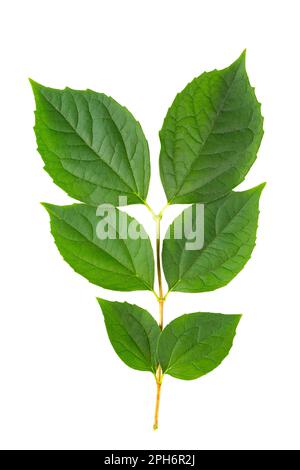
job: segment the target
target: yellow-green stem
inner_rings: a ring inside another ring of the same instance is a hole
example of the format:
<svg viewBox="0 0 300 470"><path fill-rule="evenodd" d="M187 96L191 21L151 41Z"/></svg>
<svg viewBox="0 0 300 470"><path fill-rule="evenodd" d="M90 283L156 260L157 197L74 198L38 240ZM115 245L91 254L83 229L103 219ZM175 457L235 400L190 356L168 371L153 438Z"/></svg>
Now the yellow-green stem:
<svg viewBox="0 0 300 470"><path fill-rule="evenodd" d="M158 281L158 295L153 289L153 292L159 303L159 326L162 331L163 327L164 319L163 317L164 313L164 307L165 297L163 293L162 277L161 262L161 247L160 224L164 210L169 206L169 202L163 207L159 214L155 214L155 213L151 207L147 202L143 200L144 205L145 205L151 214L156 223L156 265ZM163 377L163 373L160 364L156 370L155 377L157 388L156 397L155 412L153 428L154 430L158 429L159 409L160 403L161 389Z"/></svg>
<svg viewBox="0 0 300 470"><path fill-rule="evenodd" d="M156 397L155 412L153 428L155 430L159 429L158 428L159 412L160 400L161 388L163 376L161 367L159 366L156 372L156 380L157 388Z"/></svg>
<svg viewBox="0 0 300 470"><path fill-rule="evenodd" d="M161 263L160 242L160 223L162 215L161 213L155 217L156 223L156 262L158 282L159 296L158 303L159 301L159 326L162 331L163 327L164 300L162 281ZM161 367L159 365L156 371L155 379L156 379L157 390L156 397L155 412L153 429L155 430L158 428L159 410L160 402L161 388L163 376Z"/></svg>

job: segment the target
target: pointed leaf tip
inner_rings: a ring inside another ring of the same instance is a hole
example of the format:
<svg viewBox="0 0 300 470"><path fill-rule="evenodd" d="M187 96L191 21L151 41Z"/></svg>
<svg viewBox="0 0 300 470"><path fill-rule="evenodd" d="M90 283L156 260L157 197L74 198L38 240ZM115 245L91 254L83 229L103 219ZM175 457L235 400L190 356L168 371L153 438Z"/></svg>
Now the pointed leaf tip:
<svg viewBox="0 0 300 470"><path fill-rule="evenodd" d="M246 50L244 50L236 60L224 69L208 72L201 75L188 84L182 92L177 95L167 114L160 132L161 149L160 156L160 174L167 198L170 204L187 204L200 202L207 203L224 196L235 187L242 182L255 160L263 134L263 122L260 106L250 84L245 65ZM198 115L202 115L201 124L193 126L191 134L190 117L194 117L196 124ZM237 171L228 171L229 166ZM234 114L227 111L234 109Z"/></svg>
<svg viewBox="0 0 300 470"><path fill-rule="evenodd" d="M108 304L109 304L109 301L105 300L106 299L99 298L97 297L96 299L101 308L101 310L104 316L104 314L103 307Z"/></svg>
<svg viewBox="0 0 300 470"><path fill-rule="evenodd" d="M255 191L255 189L259 191L261 193L265 187L267 183L265 182L262 183L253 188Z"/></svg>
<svg viewBox="0 0 300 470"><path fill-rule="evenodd" d="M246 54L247 52L246 48L245 48L240 55L238 59L239 60L242 62L245 62L246 58Z"/></svg>
<svg viewBox="0 0 300 470"><path fill-rule="evenodd" d="M183 234L183 222L187 217L191 217L193 226L196 226L196 212L192 206L184 210L182 215L173 222L169 229L170 237L165 239L163 243L162 256L164 273L170 290L182 292L205 292L214 290L226 285L241 271L248 261L255 246L255 242L259 210L259 199L265 183L245 191L231 193L224 198L215 201L205 206L204 217L204 224L205 230L203 244L200 249L196 247L191 251L186 250L186 244L190 238L185 235L179 242L174 236L175 224L180 224ZM212 265L207 263L207 257L212 257L214 261ZM181 260L175 263L174 260Z"/></svg>
<svg viewBox="0 0 300 470"><path fill-rule="evenodd" d="M42 206L48 211L50 204L45 202L40 202L41 206Z"/></svg>
<svg viewBox="0 0 300 470"><path fill-rule="evenodd" d="M127 205L138 204L147 197L150 175L149 147L141 127L130 112L115 101L104 94L91 91L74 90L68 87L63 90L44 86L30 79L30 82L36 102L35 125L35 130L39 151L45 164L45 169L50 175L55 183L75 199L90 205L97 206L103 203L108 203L118 206L119 202L119 196L127 195ZM85 136L84 140L79 127L73 124L78 120L86 122ZM86 113L86 106L92 99L93 103L88 119ZM99 120L99 115L103 113L109 108L109 116L104 120ZM65 160L66 156L71 157L72 163L66 164ZM107 139L112 144L103 146L103 142ZM80 145L80 152L74 149ZM68 139L65 133L68 128ZM50 149L55 149L55 155ZM93 131L97 126L97 133ZM61 108L60 103L65 103Z"/></svg>
<svg viewBox="0 0 300 470"><path fill-rule="evenodd" d="M34 91L39 88L43 86L31 78L29 76L28 80L33 90Z"/></svg>
<svg viewBox="0 0 300 470"><path fill-rule="evenodd" d="M98 218L94 207L83 204L74 204L66 206L61 206L43 203L51 218L51 231L58 249L65 260L76 272L95 284L108 289L125 291L134 290L152 290L154 279L154 263L152 247L148 237L138 240L121 240L117 235L107 243L107 239L98 238L97 233ZM120 211L116 209L116 228L120 222ZM107 301L102 301L100 305L107 305ZM128 220L136 220L132 218Z"/></svg>
<svg viewBox="0 0 300 470"><path fill-rule="evenodd" d="M245 67L246 61L246 49L244 49L237 59L234 61L230 67L239 66L239 67L241 66Z"/></svg>

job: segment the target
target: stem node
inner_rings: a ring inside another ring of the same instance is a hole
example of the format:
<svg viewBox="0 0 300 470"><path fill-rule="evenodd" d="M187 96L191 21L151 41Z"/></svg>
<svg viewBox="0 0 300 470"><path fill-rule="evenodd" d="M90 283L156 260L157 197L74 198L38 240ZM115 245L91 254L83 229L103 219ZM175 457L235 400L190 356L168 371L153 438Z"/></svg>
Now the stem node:
<svg viewBox="0 0 300 470"><path fill-rule="evenodd" d="M163 326L164 300L165 302L163 291L162 281L160 249L160 221L162 217L162 213L155 216L156 226L156 260L158 281L159 293L158 297L159 307L159 326L162 331ZM158 429L158 423L159 411L161 388L163 376L161 366L159 365L156 372L155 378L157 387L156 398L155 413L153 429L156 430Z"/></svg>

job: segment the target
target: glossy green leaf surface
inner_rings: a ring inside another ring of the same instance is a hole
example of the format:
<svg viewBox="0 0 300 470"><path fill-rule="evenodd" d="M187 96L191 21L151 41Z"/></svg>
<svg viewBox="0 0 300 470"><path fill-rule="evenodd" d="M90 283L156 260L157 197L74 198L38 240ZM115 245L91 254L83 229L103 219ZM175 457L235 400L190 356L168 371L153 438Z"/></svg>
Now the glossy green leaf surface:
<svg viewBox="0 0 300 470"><path fill-rule="evenodd" d="M211 291L226 285L239 273L249 259L255 245L259 211L259 200L264 184L242 192L233 192L221 199L204 205L204 219L198 227L195 212L195 206L189 206L172 224L170 228L170 238L164 240L162 253L163 267L166 279L170 290L182 292L202 292ZM204 244L201 249L193 250L186 250L186 243L191 241L191 231L197 233L203 228L204 221ZM175 239L175 225L182 226L183 238ZM192 220L190 227L186 224L185 220Z"/></svg>
<svg viewBox="0 0 300 470"><path fill-rule="evenodd" d="M119 227L121 218L125 214L114 208L115 220L97 216L95 207L79 204L67 206L57 206L50 204L44 204L50 216L51 224L51 231L61 255L73 269L91 282L104 288L123 291L142 290L152 290L154 279L154 261L152 247L148 237L140 224L127 214L128 223L133 222L146 238L128 239L122 239ZM101 221L107 221L107 231L111 228L115 238L99 239L99 225Z"/></svg>
<svg viewBox="0 0 300 470"><path fill-rule="evenodd" d="M122 361L130 367L138 370L155 372L158 364L157 357L157 349L158 339L160 335L160 329L157 323L149 312L137 306L128 303L112 302L101 299L97 299L101 307L103 313L108 334L110 341L115 351Z"/></svg>
<svg viewBox="0 0 300 470"><path fill-rule="evenodd" d="M225 286L241 271L249 259L255 246L259 212L259 201L264 184L245 191L233 191L244 179L255 160L263 134L263 121L261 107L247 76L244 53L227 68L204 73L189 83L175 98L165 117L160 134L161 149L159 160L161 181L168 201L157 215L147 199L150 176L150 161L148 144L140 125L129 111L107 95L90 90L56 89L43 86L31 80L36 106L34 128L39 152L45 164L44 168L61 189L82 203L63 206L43 203L50 217L51 231L56 245L64 260L78 273L94 284L107 289L122 291L151 290L159 302L159 325L148 311L134 304L97 299L102 311L109 340L120 359L132 369L153 372L157 386L155 415L153 428L157 430L160 395L163 373L184 380L193 380L208 373L220 365L231 349L241 315L226 315L219 313L197 312L183 315L172 321L164 328L164 303L170 292L208 292ZM117 208L131 204L144 204L153 217L156 228L156 259L157 283L154 289L154 256L151 242L142 225L135 219ZM161 246L161 218L169 204L192 204L171 223ZM169 290L163 288L162 268Z"/></svg>
<svg viewBox="0 0 300 470"><path fill-rule="evenodd" d="M61 90L45 87L31 80L36 103L36 114L35 130L38 146L38 150L44 161L46 170L57 184L72 197L87 204L96 206L103 203L110 203L116 206L119 205L119 196L127 196L127 204L141 203L147 196L150 174L150 165L148 145L140 125L128 110L106 95L89 90L79 91L67 88Z"/></svg>
<svg viewBox="0 0 300 470"><path fill-rule="evenodd" d="M217 199L228 193L243 180L256 158L257 153L263 134L263 119L261 115L260 106L256 98L254 91L249 82L245 67L245 52L232 65L225 69L204 73L187 85L185 89L177 95L166 116L160 134L161 145L160 162L160 173L165 192L169 203L184 203L209 202Z"/></svg>
<svg viewBox="0 0 300 470"><path fill-rule="evenodd" d="M218 313L193 313L191 314L186 314L173 320L163 331L159 339L158 354L160 364L164 373L180 379L189 380L198 378L206 374L216 368L228 354L231 348L237 325L242 315L225 315Z"/></svg>

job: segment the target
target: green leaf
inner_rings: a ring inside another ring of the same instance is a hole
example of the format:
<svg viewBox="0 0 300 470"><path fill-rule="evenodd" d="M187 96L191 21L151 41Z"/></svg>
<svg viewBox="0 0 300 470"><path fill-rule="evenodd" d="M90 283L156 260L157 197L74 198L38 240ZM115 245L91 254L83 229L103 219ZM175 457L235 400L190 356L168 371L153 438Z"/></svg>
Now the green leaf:
<svg viewBox="0 0 300 470"><path fill-rule="evenodd" d="M140 125L128 110L106 95L89 90L79 91L68 88L61 90L45 87L31 80L36 103L36 117L35 130L39 151L45 163L45 169L53 179L55 183L68 193L71 197L91 205L98 205L105 202L120 206L118 196L126 196L128 204L142 203L146 198L148 190L150 174L150 165L148 145Z"/></svg>
<svg viewBox="0 0 300 470"><path fill-rule="evenodd" d="M138 370L155 372L158 364L157 355L157 349L158 339L161 332L157 323L149 312L137 306L128 303L112 302L101 299L97 299L102 309L109 338L115 351L122 361L130 367Z"/></svg>
<svg viewBox="0 0 300 470"><path fill-rule="evenodd" d="M108 215L98 216L94 207L81 204L76 204L68 206L57 206L50 204L44 204L50 216L51 222L51 231L61 255L73 269L91 282L104 288L123 291L140 290L153 290L154 276L154 262L153 253L150 241L142 226L133 218L115 208ZM121 223L125 215L128 220L128 224L133 224L145 238L128 239L122 239ZM103 224L107 234L111 231L110 237L115 236L115 238L99 239L99 224Z"/></svg>
<svg viewBox="0 0 300 470"><path fill-rule="evenodd" d="M166 116L160 134L161 145L160 162L160 170L161 178L169 204L182 203L209 202L217 199L228 193L243 180L254 162L263 134L263 120L260 110L260 105L257 100L254 91L249 82L245 67L245 52L237 61L224 70L215 70L201 75L186 86L184 90L177 95Z"/></svg>
<svg viewBox="0 0 300 470"><path fill-rule="evenodd" d="M186 249L186 243L191 241L193 231L198 234L203 230L202 220L195 216L196 205L190 206L171 224L169 239L165 239L163 243L162 259L165 276L170 290L182 292L202 292L211 291L226 285L239 273L249 259L255 245L259 211L258 206L260 197L264 184L243 192L233 192L227 196L204 206L204 244L201 249L191 250ZM176 239L176 228L180 227L184 236L180 239ZM187 225L186 220L192 220L191 226Z"/></svg>
<svg viewBox="0 0 300 470"><path fill-rule="evenodd" d="M186 314L177 318L168 325L163 331L159 339L158 354L160 364L164 373L180 379L190 380L198 378L208 373L218 366L227 355L231 348L236 329L242 315L225 315L218 313L198 313Z"/></svg>

